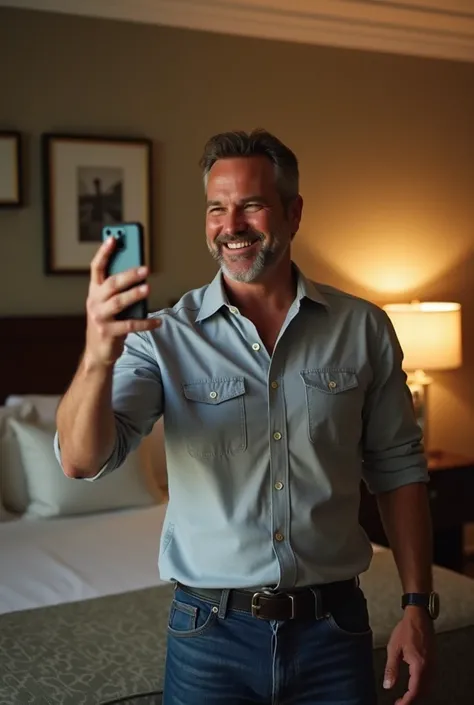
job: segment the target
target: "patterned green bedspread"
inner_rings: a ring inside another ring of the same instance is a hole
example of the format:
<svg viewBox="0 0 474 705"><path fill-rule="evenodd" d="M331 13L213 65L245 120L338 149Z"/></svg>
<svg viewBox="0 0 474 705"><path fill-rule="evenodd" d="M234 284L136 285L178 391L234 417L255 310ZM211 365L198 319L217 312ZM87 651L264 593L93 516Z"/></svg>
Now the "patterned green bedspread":
<svg viewBox="0 0 474 705"><path fill-rule="evenodd" d="M51 607L0 615L0 705L104 705L127 696L127 705L159 705L160 699L154 696L129 700L135 695L162 691L168 615L173 592L173 585L159 587ZM438 635L438 676L431 696L419 705L473 705L474 669L471 664L474 647L474 581L446 570L434 568L435 583L442 596L442 614L436 624ZM400 617L399 597L400 587L392 555L388 552L374 556L370 570L360 579L368 600L375 642L374 657L379 690L379 705L393 705L396 694L384 692L381 686L385 661L385 646L391 630ZM400 683L397 694L401 694L404 683Z"/></svg>
<svg viewBox="0 0 474 705"><path fill-rule="evenodd" d="M98 705L121 697L161 690L165 656L167 618L174 588L170 585L50 607L8 614L0 616L0 705Z"/></svg>

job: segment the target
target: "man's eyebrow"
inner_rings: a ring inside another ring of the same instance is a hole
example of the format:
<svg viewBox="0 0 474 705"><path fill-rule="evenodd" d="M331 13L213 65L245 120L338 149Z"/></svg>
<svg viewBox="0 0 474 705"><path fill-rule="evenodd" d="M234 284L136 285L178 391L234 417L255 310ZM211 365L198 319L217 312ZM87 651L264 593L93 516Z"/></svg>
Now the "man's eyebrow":
<svg viewBox="0 0 474 705"><path fill-rule="evenodd" d="M245 197L239 200L239 205L244 205L251 202L268 203L268 200L264 198L260 195L250 195L252 196ZM214 206L218 206L222 205L222 202L218 200L207 200L207 207Z"/></svg>

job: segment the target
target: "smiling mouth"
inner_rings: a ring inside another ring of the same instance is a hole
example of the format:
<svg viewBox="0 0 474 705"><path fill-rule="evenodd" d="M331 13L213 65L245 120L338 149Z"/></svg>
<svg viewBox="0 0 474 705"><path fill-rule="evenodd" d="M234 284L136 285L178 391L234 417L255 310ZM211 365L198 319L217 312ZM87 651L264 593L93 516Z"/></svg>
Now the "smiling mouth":
<svg viewBox="0 0 474 705"><path fill-rule="evenodd" d="M260 241L258 240L243 240L241 241L231 241L224 244L225 248L231 251L242 251L248 249Z"/></svg>

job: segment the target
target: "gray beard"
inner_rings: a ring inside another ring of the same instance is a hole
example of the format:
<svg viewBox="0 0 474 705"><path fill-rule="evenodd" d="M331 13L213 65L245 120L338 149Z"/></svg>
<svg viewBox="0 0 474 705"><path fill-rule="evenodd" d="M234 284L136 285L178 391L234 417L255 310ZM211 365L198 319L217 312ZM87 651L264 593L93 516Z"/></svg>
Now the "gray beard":
<svg viewBox="0 0 474 705"><path fill-rule="evenodd" d="M245 283L250 283L256 281L268 266L272 264L277 258L280 250L278 241L274 241L271 246L262 248L255 257L250 267L240 270L232 270L228 265L221 253L220 248L216 250L208 246L209 251L214 260L218 263L221 270L228 279L238 282Z"/></svg>
<svg viewBox="0 0 474 705"><path fill-rule="evenodd" d="M268 258L265 252L260 250L249 268L233 271L228 267L223 257L219 254L218 261L221 269L225 276L234 281L238 282L249 283L254 281L259 278L259 277L264 270L266 266Z"/></svg>

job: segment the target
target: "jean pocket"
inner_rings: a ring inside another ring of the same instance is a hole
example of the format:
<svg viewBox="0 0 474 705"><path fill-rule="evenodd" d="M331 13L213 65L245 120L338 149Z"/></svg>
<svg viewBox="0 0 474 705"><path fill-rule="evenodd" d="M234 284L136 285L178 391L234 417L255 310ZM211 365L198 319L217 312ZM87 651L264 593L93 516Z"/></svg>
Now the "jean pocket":
<svg viewBox="0 0 474 705"><path fill-rule="evenodd" d="M190 455L194 457L208 457L232 455L245 451L247 444L247 435L245 409L245 385L243 376L229 378L214 378L185 383L183 387L183 392L187 401L183 426L187 441L187 448Z"/></svg>
<svg viewBox="0 0 474 705"><path fill-rule="evenodd" d="M312 443L327 442L358 444L362 433L362 421L363 395L355 370L347 369L324 368L326 369L303 370L300 374L304 384L306 401L308 425L308 434Z"/></svg>
<svg viewBox="0 0 474 705"><path fill-rule="evenodd" d="M201 635L208 630L214 623L217 618L218 608L203 601L199 601L199 605L195 599L193 605L183 601L178 597L175 597L171 606L168 623L168 631L169 635L180 638L185 637L193 637Z"/></svg>
<svg viewBox="0 0 474 705"><path fill-rule="evenodd" d="M366 637L372 635L372 630L370 626L369 616L366 599L361 589L357 588L352 596L339 604L327 615L326 620L331 629L341 635L353 637Z"/></svg>

